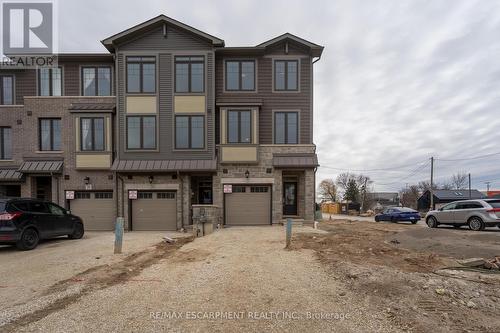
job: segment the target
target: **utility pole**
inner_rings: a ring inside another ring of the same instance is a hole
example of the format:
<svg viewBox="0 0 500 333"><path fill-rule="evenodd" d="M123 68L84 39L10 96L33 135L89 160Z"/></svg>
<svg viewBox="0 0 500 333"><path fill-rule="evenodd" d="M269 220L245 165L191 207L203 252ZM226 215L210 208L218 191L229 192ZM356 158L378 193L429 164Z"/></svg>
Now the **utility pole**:
<svg viewBox="0 0 500 333"><path fill-rule="evenodd" d="M363 188L363 196L361 206L361 212L364 212L364 206L366 194L366 190L367 182L368 178L365 178Z"/></svg>
<svg viewBox="0 0 500 333"><path fill-rule="evenodd" d="M485 183L487 187L487 192L491 191L490 190L490 183L492 183L488 181L486 182Z"/></svg>
<svg viewBox="0 0 500 333"><path fill-rule="evenodd" d="M468 185L469 191L469 199L472 199L471 186L471 175L469 172L468 177L468 183L469 187Z"/></svg>
<svg viewBox="0 0 500 333"><path fill-rule="evenodd" d="M434 157L431 157L431 165L430 184L430 209L433 210L434 208L434 197L433 193L434 193L433 187L434 187L433 183L434 171Z"/></svg>

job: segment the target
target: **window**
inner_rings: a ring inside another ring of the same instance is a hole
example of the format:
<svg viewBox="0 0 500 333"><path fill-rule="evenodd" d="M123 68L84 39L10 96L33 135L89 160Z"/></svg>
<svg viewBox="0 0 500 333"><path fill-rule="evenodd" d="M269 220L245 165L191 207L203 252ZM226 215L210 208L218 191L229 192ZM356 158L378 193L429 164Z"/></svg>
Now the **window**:
<svg viewBox="0 0 500 333"><path fill-rule="evenodd" d="M42 202L30 202L29 207L30 205L30 212L39 213L49 213L49 211L46 205Z"/></svg>
<svg viewBox="0 0 500 333"><path fill-rule="evenodd" d="M138 199L152 199L153 197L153 193L151 192L138 192Z"/></svg>
<svg viewBox="0 0 500 333"><path fill-rule="evenodd" d="M90 192L76 192L75 194L75 198L78 199L90 199L91 197Z"/></svg>
<svg viewBox="0 0 500 333"><path fill-rule="evenodd" d="M160 192L158 193L157 194L157 199L175 199L175 192Z"/></svg>
<svg viewBox="0 0 500 333"><path fill-rule="evenodd" d="M244 111L228 111L228 115L227 124L228 128L227 131L228 135L227 142L230 143L252 143L252 137L251 132L252 128L251 121L252 117L250 112L252 111L246 110Z"/></svg>
<svg viewBox="0 0 500 333"><path fill-rule="evenodd" d="M226 75L225 79L226 85L226 90L231 91L251 91L255 90L255 63L252 59L252 61L226 61L225 65L226 65L225 71Z"/></svg>
<svg viewBox="0 0 500 333"><path fill-rule="evenodd" d="M111 67L82 67L82 96L111 96Z"/></svg>
<svg viewBox="0 0 500 333"><path fill-rule="evenodd" d="M127 57L127 93L156 93L156 61L155 57Z"/></svg>
<svg viewBox="0 0 500 333"><path fill-rule="evenodd" d="M104 118L80 118L80 135L81 151L104 151Z"/></svg>
<svg viewBox="0 0 500 333"><path fill-rule="evenodd" d="M127 119L127 149L156 149L156 116L128 116Z"/></svg>
<svg viewBox="0 0 500 333"><path fill-rule="evenodd" d="M47 203L49 210L51 214L60 216L65 215L65 210L62 208L52 203Z"/></svg>
<svg viewBox="0 0 500 333"><path fill-rule="evenodd" d="M275 133L274 138L275 144L298 144L298 112L276 112L275 115L274 126L275 124L274 133Z"/></svg>
<svg viewBox="0 0 500 333"><path fill-rule="evenodd" d="M204 57L200 56L195 57L175 57L175 92L179 93L200 93L204 92Z"/></svg>
<svg viewBox="0 0 500 333"><path fill-rule="evenodd" d="M0 105L10 105L14 104L14 83L13 76L0 76Z"/></svg>
<svg viewBox="0 0 500 333"><path fill-rule="evenodd" d="M59 67L55 68L43 68L39 69L38 73L39 91L39 96L62 96L62 69Z"/></svg>
<svg viewBox="0 0 500 333"><path fill-rule="evenodd" d="M176 116L175 118L176 122L175 127L175 145L176 149L203 149L205 140L204 133L204 116Z"/></svg>
<svg viewBox="0 0 500 333"><path fill-rule="evenodd" d="M245 193L246 191L246 187L244 186L237 186L233 185L232 188L232 193Z"/></svg>
<svg viewBox="0 0 500 333"><path fill-rule="evenodd" d="M250 189L252 193L267 193L269 188L266 186L252 186Z"/></svg>
<svg viewBox="0 0 500 333"><path fill-rule="evenodd" d="M3 160L8 160L12 159L12 131L10 127L0 127L0 159Z"/></svg>
<svg viewBox="0 0 500 333"><path fill-rule="evenodd" d="M276 60L274 63L274 89L277 91L298 91L298 60Z"/></svg>
<svg viewBox="0 0 500 333"><path fill-rule="evenodd" d="M96 192L95 195L95 199L112 199L113 197L113 192Z"/></svg>
<svg viewBox="0 0 500 333"><path fill-rule="evenodd" d="M57 151L61 150L61 119L57 118L41 118L39 121L39 137L40 145L39 147L41 151Z"/></svg>

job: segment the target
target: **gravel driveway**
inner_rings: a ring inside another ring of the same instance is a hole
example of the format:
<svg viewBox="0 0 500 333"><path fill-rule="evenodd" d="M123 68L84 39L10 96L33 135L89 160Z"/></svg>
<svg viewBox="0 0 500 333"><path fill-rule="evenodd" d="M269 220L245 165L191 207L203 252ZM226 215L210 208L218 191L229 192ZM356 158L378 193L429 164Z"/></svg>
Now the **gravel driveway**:
<svg viewBox="0 0 500 333"><path fill-rule="evenodd" d="M238 330L260 332L265 330L278 332L333 331L340 332L395 331L379 312L361 313L363 299L343 288L319 261L312 250L289 251L284 249L284 227L262 227L228 228L186 244L168 256L156 262L133 279L88 293L63 307L48 311L43 317L29 320L16 327L17 331L77 332L148 331L166 330L171 331L206 332L210 331L231 332ZM307 227L296 228L295 232L320 232Z"/></svg>

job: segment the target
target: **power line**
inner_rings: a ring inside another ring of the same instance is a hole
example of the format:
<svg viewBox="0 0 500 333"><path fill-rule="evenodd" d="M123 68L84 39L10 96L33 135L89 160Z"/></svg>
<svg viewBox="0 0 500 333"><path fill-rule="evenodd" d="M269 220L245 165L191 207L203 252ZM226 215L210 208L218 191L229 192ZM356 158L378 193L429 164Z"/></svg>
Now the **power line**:
<svg viewBox="0 0 500 333"><path fill-rule="evenodd" d="M435 158L435 160L444 161L456 161L473 160L478 159L485 158L493 156L500 155L500 152L499 152L488 154L476 156L475 157L463 158L451 159L447 159Z"/></svg>
<svg viewBox="0 0 500 333"><path fill-rule="evenodd" d="M395 167L388 168L368 169L355 169L341 168L325 166L321 165L320 168L325 168L342 171L364 172L381 171L387 171L401 169L413 166L416 164L414 163L410 163L412 164L403 165ZM420 163L424 162L425 161L420 161Z"/></svg>
<svg viewBox="0 0 500 333"><path fill-rule="evenodd" d="M385 186L386 185L390 185L398 183L411 177L414 176L419 173L425 168L429 166L430 162L431 161L427 161L426 163L420 166L416 169L410 172L410 174L404 177L399 179L392 182L386 183L377 183L377 185L381 185Z"/></svg>

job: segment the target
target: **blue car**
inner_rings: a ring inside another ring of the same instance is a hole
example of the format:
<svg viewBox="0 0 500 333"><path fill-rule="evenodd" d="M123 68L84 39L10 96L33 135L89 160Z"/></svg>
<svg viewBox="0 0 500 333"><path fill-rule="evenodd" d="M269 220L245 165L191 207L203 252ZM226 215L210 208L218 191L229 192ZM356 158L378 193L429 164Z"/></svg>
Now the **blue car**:
<svg viewBox="0 0 500 333"><path fill-rule="evenodd" d="M413 209L405 207L387 207L382 213L375 216L375 222L386 221L396 222L401 221L407 221L413 223L411 224L416 224L421 218L419 212Z"/></svg>

